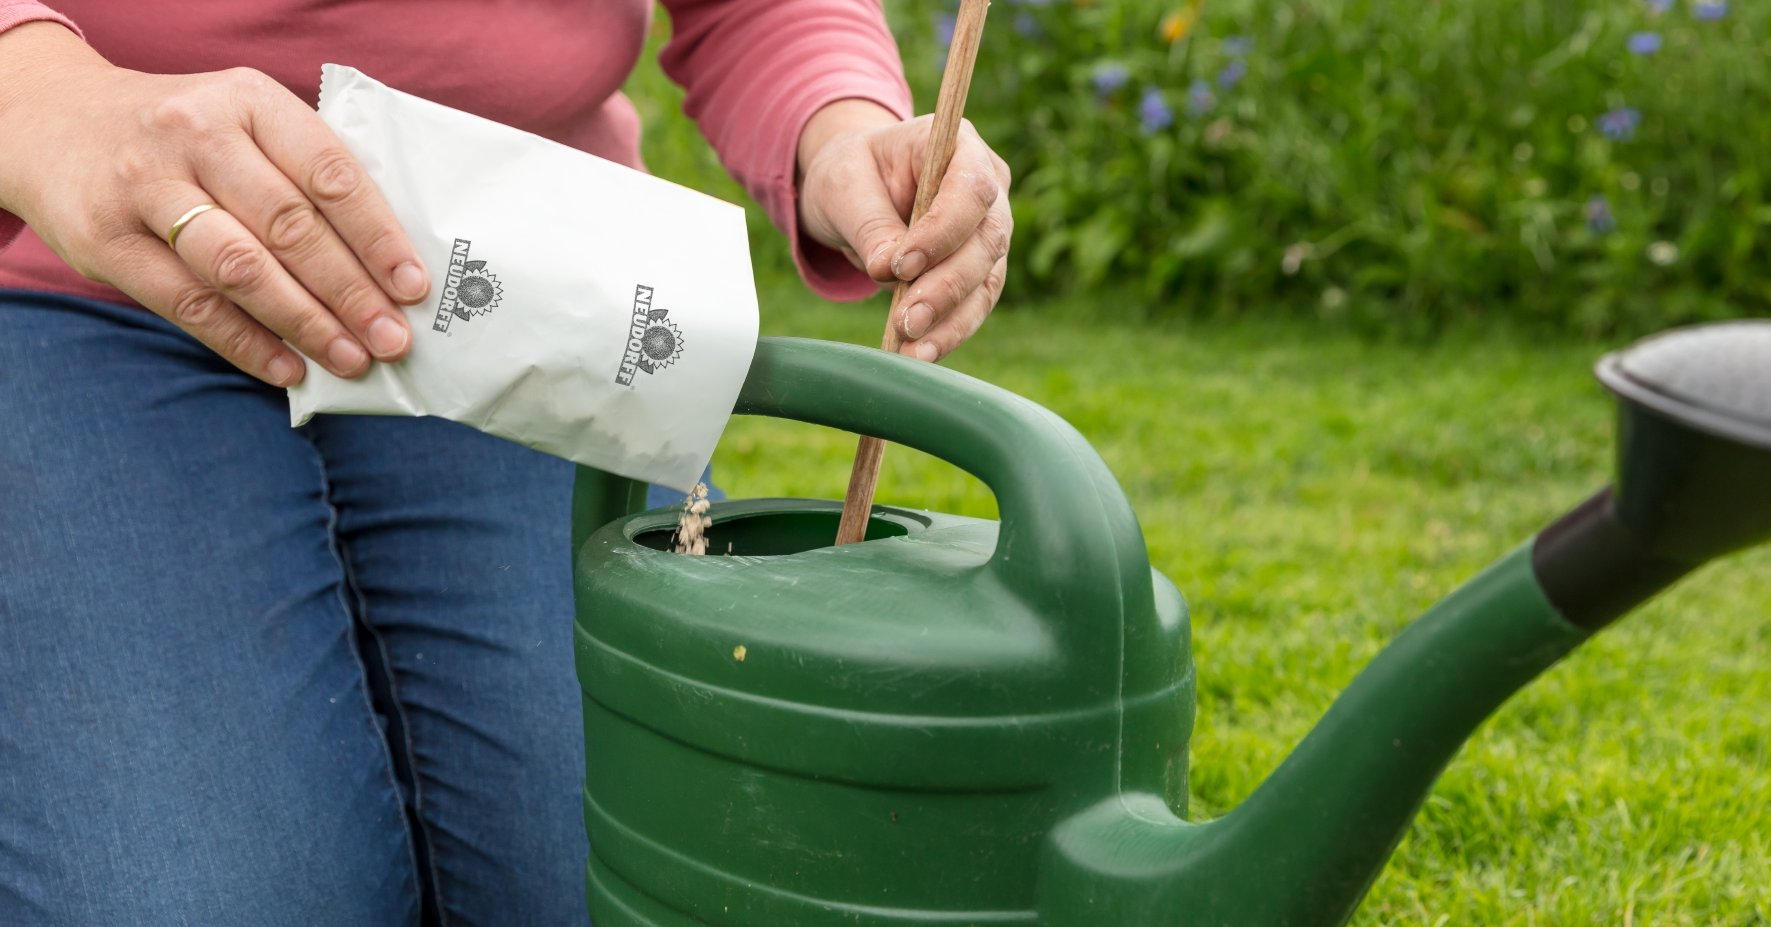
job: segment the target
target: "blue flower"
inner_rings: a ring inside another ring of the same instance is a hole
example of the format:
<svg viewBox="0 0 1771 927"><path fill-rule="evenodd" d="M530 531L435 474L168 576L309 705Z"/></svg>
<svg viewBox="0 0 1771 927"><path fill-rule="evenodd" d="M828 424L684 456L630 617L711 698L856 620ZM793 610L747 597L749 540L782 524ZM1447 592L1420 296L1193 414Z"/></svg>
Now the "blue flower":
<svg viewBox="0 0 1771 927"><path fill-rule="evenodd" d="M1634 137L1641 121L1641 111L1631 107L1619 107L1600 116L1597 121L1600 132L1607 138L1616 141L1629 141Z"/></svg>
<svg viewBox="0 0 1771 927"><path fill-rule="evenodd" d="M1139 107L1140 126L1146 135L1168 128L1173 123L1173 113L1159 90L1153 87L1147 89L1142 96Z"/></svg>
<svg viewBox="0 0 1771 927"><path fill-rule="evenodd" d="M1674 4L1675 0L1647 0L1647 4L1651 12L1655 14L1663 14L1669 11Z"/></svg>
<svg viewBox="0 0 1771 927"><path fill-rule="evenodd" d="M1228 55L1234 58L1238 58L1246 56L1252 48L1253 40L1245 36L1233 36L1224 39L1222 45L1223 51Z"/></svg>
<svg viewBox="0 0 1771 927"><path fill-rule="evenodd" d="M1207 113L1215 106L1216 100L1209 83L1202 79L1195 79L1190 86L1187 97L1189 114L1195 117L1202 116Z"/></svg>
<svg viewBox="0 0 1771 927"><path fill-rule="evenodd" d="M1103 62L1095 66L1092 76L1092 83L1097 94L1104 97L1111 94L1124 86L1129 78L1129 74L1125 66L1116 62Z"/></svg>
<svg viewBox="0 0 1771 927"><path fill-rule="evenodd" d="M934 31L937 44L943 47L950 46L956 25L956 19L954 15L945 13L937 16L935 20Z"/></svg>
<svg viewBox="0 0 1771 927"><path fill-rule="evenodd" d="M1660 51L1663 45L1663 40L1660 34L1653 32L1637 32L1631 34L1627 40L1627 47L1630 52L1639 55L1651 55Z"/></svg>
<svg viewBox="0 0 1771 927"><path fill-rule="evenodd" d="M1728 5L1726 0L1698 0L1694 10L1695 17L1700 20L1718 20L1724 17L1728 11Z"/></svg>
<svg viewBox="0 0 1771 927"><path fill-rule="evenodd" d="M1616 228L1617 222L1606 198L1602 195L1595 194L1586 202L1585 212L1588 229L1595 235L1607 234Z"/></svg>
<svg viewBox="0 0 1771 927"><path fill-rule="evenodd" d="M1036 17L1024 10L1016 14L1013 22L1013 26L1016 33L1024 37L1038 37L1044 33Z"/></svg>
<svg viewBox="0 0 1771 927"><path fill-rule="evenodd" d="M1217 78L1217 83L1221 88L1230 89L1237 85L1247 72L1247 63L1241 59L1233 59L1220 72Z"/></svg>

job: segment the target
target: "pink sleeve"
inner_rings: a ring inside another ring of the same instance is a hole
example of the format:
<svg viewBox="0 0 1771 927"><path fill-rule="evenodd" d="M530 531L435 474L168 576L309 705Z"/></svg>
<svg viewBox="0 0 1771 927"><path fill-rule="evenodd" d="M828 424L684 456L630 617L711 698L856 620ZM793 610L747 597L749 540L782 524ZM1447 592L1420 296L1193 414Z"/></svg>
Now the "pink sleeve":
<svg viewBox="0 0 1771 927"><path fill-rule="evenodd" d="M60 23L78 34L78 30L70 20L34 0L0 0L0 33L22 24L35 21L50 21ZM0 251L9 246L23 228L23 222L10 213L0 209Z"/></svg>
<svg viewBox="0 0 1771 927"><path fill-rule="evenodd" d="M728 169L788 236L800 273L812 290L831 299L858 299L876 292L877 286L840 253L809 240L798 230L796 176L798 139L807 121L819 108L842 99L859 98L877 102L904 119L911 115L911 102L899 55L878 0L663 0L673 22L673 36L660 56L664 71L687 90L684 110L700 127Z"/></svg>

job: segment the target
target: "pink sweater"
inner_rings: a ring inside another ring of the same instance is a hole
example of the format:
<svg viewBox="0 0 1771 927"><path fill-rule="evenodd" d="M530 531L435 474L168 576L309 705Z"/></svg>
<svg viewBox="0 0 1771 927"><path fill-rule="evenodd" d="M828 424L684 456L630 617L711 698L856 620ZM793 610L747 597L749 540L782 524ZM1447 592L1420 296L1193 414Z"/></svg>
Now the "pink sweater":
<svg viewBox="0 0 1771 927"><path fill-rule="evenodd" d="M545 136L611 160L639 167L639 125L635 110L619 89L639 55L651 14L652 0L376 0L220 0L149 3L91 0L0 0L0 31L38 19L73 25L113 64L150 73L196 73L246 65L268 73L312 105L316 101L321 64L351 64L393 87ZM839 254L799 235L794 181L798 136L813 111L840 98L868 98L906 118L911 106L897 51L877 0L664 0L675 30L661 57L665 71L688 90L685 105L728 168L790 238L801 273L814 290L830 298L860 298L876 287ZM0 287L51 290L132 304L122 292L80 277L9 213L0 211Z"/></svg>

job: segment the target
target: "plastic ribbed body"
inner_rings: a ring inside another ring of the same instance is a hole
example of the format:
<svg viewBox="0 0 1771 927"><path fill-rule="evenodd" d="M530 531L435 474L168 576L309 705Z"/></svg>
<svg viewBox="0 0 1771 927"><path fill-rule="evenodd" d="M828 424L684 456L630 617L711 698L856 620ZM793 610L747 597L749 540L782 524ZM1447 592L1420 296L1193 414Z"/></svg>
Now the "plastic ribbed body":
<svg viewBox="0 0 1771 927"><path fill-rule="evenodd" d="M876 542L773 556L743 556L746 546L779 550L803 530L808 544L835 527L839 503L760 499L721 507L710 550L734 543L734 556L687 557L653 549L674 521L669 513L634 516L592 535L580 554L577 659L583 685L589 774L584 809L592 846L592 915L598 925L766 925L1031 924L1042 841L1062 819L1121 789L1166 794L1181 808L1194 695L1184 607L1171 584L1152 573L1154 611L1133 621L1157 631L1144 645L1166 651L1169 672L1158 686L1122 691L1118 664L1075 661L1049 627L1060 621L1119 628L1121 615L1072 614L1062 590L1013 588L989 568L998 526L974 519L887 510L875 514ZM1120 749L1130 732L1138 749Z"/></svg>

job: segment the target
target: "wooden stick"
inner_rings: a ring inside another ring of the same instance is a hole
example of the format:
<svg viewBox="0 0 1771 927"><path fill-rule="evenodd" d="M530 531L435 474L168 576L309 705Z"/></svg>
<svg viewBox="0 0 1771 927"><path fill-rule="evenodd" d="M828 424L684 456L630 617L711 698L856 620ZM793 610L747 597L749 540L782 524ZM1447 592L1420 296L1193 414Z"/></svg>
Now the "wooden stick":
<svg viewBox="0 0 1771 927"><path fill-rule="evenodd" d="M912 230L924 217L936 195L953 154L986 15L990 0L962 0L956 18L909 225ZM838 546L863 540L872 505L886 442L876 437L862 436L859 440L836 539ZM896 282L882 341L882 350L897 353L904 340L896 320L911 282Z"/></svg>

